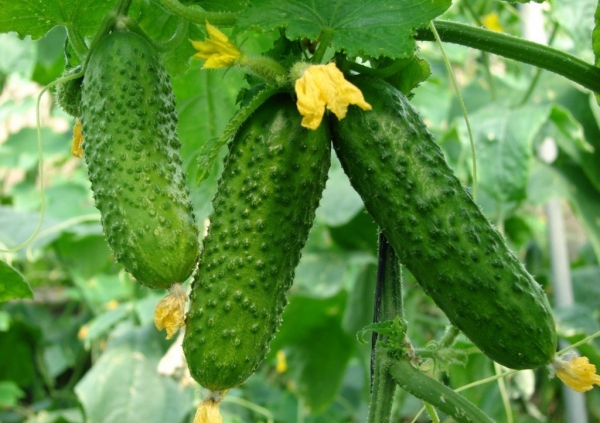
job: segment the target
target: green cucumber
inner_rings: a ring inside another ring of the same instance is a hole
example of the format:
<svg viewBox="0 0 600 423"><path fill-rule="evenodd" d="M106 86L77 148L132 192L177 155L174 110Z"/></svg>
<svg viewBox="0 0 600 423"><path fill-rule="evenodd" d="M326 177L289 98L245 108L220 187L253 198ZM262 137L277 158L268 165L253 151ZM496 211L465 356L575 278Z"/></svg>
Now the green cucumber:
<svg viewBox="0 0 600 423"><path fill-rule="evenodd" d="M361 196L368 211L379 225L403 263L416 278L424 290L445 313L450 321L490 358L507 367L515 369L533 368L548 364L554 356L557 342L553 317L545 293L507 246L502 236L490 223L446 163L442 152L418 114L403 94L382 80L370 77L356 77L350 81L360 88L374 110L364 111L352 106L344 120L330 119L334 148L352 185Z"/></svg>
<svg viewBox="0 0 600 423"><path fill-rule="evenodd" d="M193 282L183 347L191 374L199 384L213 391L222 391L243 383L256 369L268 351L268 345L279 325L286 301L286 292L290 286L324 188L330 163L330 136L326 124L314 131L301 127L301 117L290 94L281 94L270 98L243 124L230 145L230 150L213 204L214 208L197 273Z"/></svg>
<svg viewBox="0 0 600 423"><path fill-rule="evenodd" d="M82 88L81 117L85 141L83 146L96 206L100 210L104 232L117 260L141 283L151 288L168 288L174 283L184 281L194 269L198 255L198 234L179 151L180 145L177 134L177 117L172 89L166 72L158 55L146 40L133 32L114 32L103 38L93 52L86 69Z"/></svg>

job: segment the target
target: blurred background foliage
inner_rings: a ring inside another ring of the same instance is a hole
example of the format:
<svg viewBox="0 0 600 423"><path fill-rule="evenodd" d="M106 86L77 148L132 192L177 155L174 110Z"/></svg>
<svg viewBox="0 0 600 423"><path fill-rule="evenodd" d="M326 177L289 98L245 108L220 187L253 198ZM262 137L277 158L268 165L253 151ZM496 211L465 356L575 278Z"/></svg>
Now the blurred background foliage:
<svg viewBox="0 0 600 423"><path fill-rule="evenodd" d="M187 375L179 348L153 328L152 311L162 294L139 286L116 264L104 239L90 189L84 161L70 156L72 120L46 96L41 103L47 211L40 233L32 244L17 253L0 255L31 283L34 299L0 303L0 423L190 422L201 391ZM575 306L555 309L560 337L571 343L599 330L600 255L600 110L592 94L558 76L542 71L532 93L525 97L537 72L534 68L460 46L446 45L474 130L479 166L478 201L552 298L546 218L542 205L556 197L564 204ZM221 408L226 422L324 423L366 421L370 348L357 343L355 333L371 321L375 281L377 229L335 159L324 196L292 288L283 326L271 346L271 354L254 377L228 395ZM64 68L65 30L57 26L39 40L20 39L13 33L0 35L0 246L9 248L28 238L37 223L41 204L34 110L35 97L42 87L59 76ZM184 166L193 182L199 148L210 138L218 135L236 109L237 92L247 86L241 70L202 71L200 62L169 58L178 107ZM413 101L441 145L450 164L467 185L471 182L471 161L464 121L436 44L420 42L418 55L429 62L433 75L414 91ZM563 422L564 403L559 382L541 369L521 372L506 382L515 422ZM591 37L594 0L545 2L546 32L554 32L553 45L592 63ZM405 271L405 304L411 342L420 346L440 336L448 320ZM480 0L458 0L442 18L483 25L517 35L522 34L519 10L511 3ZM493 375L494 365L462 336L457 346L470 354L467 367L453 366L442 377L453 388ZM156 38L168 36L174 23L161 15L155 0L135 1L131 14ZM198 223L205 226L221 167L219 163L200 186L190 185ZM498 386L495 382L463 393L497 421L506 421ZM422 404L410 395L398 391L394 411L394 422L410 422ZM246 51L267 51L275 40L272 34L243 38ZM550 137L558 144L557 158L550 164L538 159L538 148ZM600 393L597 389L586 394L589 419L600 423ZM600 367L600 344L596 341L580 350Z"/></svg>

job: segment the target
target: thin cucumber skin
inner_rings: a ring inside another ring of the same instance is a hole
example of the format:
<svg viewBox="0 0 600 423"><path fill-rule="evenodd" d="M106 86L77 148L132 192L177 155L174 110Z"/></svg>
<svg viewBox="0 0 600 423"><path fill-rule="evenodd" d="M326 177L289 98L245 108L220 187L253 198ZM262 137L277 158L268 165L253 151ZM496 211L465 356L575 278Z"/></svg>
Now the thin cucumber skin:
<svg viewBox="0 0 600 423"><path fill-rule="evenodd" d="M322 125L314 131L301 127L301 118L291 96L287 93L274 96L265 103L243 124L230 145L230 150L213 204L214 209L197 273L193 281L183 347L191 374L200 385L211 390L224 390L240 385L254 372L269 350L269 343L281 322L281 315L287 302L286 292L292 283L295 270L314 218L327 178L331 154L331 144L328 126Z"/></svg>
<svg viewBox="0 0 600 423"><path fill-rule="evenodd" d="M146 40L132 32L114 32L103 38L92 54L85 73L82 87L81 116L84 138L83 148L96 206L100 210L104 232L117 261L141 283L151 288L168 288L174 283L184 281L194 270L199 252L198 234L179 150L181 145L177 135L177 117L174 98L169 78L158 55Z"/></svg>
<svg viewBox="0 0 600 423"><path fill-rule="evenodd" d="M535 368L549 363L554 356L557 344L554 319L545 293L507 246L502 236L490 223L446 163L442 152L418 114L403 94L382 80L370 77L357 77L350 80L360 88L374 110L364 111L351 106L345 119L338 121L334 116L330 120L334 148L352 185L361 196L368 211L380 226L402 262L416 278L424 290L444 312L450 321L490 358L507 367L515 369Z"/></svg>

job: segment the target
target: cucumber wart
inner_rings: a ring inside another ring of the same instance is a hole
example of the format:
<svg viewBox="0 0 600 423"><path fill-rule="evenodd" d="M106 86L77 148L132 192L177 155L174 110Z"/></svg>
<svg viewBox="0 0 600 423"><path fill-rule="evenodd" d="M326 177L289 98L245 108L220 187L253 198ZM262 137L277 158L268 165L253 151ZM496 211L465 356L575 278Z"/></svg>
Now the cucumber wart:
<svg viewBox="0 0 600 423"><path fill-rule="evenodd" d="M290 95L282 94L273 97L260 107L242 126L230 145L230 150L213 204L214 208L198 271L193 282L183 347L191 374L199 384L213 391L222 391L239 385L254 372L268 351L268 346L281 321L281 315L286 302L286 292L290 286L326 182L330 160L330 138L327 126L322 124L315 132L300 126L301 118Z"/></svg>
<svg viewBox="0 0 600 423"><path fill-rule="evenodd" d="M402 263L410 270L424 290L446 314L450 321L490 358L505 366L516 369L533 368L548 364L554 356L557 342L553 317L545 293L507 246L502 236L489 222L445 162L443 154L419 116L403 94L382 80L369 77L358 77L350 80L360 88L374 110L365 112L355 107L350 108L345 119L339 121L335 118L330 119L334 148L353 186L361 196L368 211L379 225L396 251Z"/></svg>
<svg viewBox="0 0 600 423"><path fill-rule="evenodd" d="M83 146L96 206L101 211L103 229L116 258L139 282L151 288L168 288L175 283L184 281L193 271L198 257L198 235L179 152L180 144L177 135L177 115L170 81L158 55L146 40L133 32L113 32L102 39L92 54L85 73L82 89L81 118L85 140Z"/></svg>

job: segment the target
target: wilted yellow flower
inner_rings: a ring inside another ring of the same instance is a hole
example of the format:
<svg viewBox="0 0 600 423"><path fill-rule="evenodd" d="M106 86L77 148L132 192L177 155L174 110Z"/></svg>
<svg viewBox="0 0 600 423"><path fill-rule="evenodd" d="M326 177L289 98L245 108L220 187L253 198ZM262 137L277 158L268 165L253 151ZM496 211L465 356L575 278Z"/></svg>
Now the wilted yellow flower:
<svg viewBox="0 0 600 423"><path fill-rule="evenodd" d="M349 104L354 104L365 110L371 110L371 105L366 102L361 91L345 79L343 74L333 62L326 65L313 65L306 68L302 75L295 83L295 90L298 98L297 103L298 110L303 117L301 125L310 129L316 129L321 123L326 107L334 113L340 120L345 118Z"/></svg>
<svg viewBox="0 0 600 423"><path fill-rule="evenodd" d="M276 362L276 369L277 373L284 373L286 372L288 367L287 366L286 353L282 350L278 350L276 354L277 361Z"/></svg>
<svg viewBox="0 0 600 423"><path fill-rule="evenodd" d="M156 306L154 316L154 323L158 330L166 329L167 335L166 339L171 339L185 323L184 319L185 305L187 298L185 291L180 284L174 284L170 289L169 294L162 299Z"/></svg>
<svg viewBox="0 0 600 423"><path fill-rule="evenodd" d="M499 16L497 13L493 12L488 14L483 17L482 22L483 26L488 29L499 32L503 32L503 28L500 24L500 21Z"/></svg>
<svg viewBox="0 0 600 423"><path fill-rule="evenodd" d="M596 374L596 369L595 365L589 363L588 357L576 357L567 361L561 358L557 358L553 364L556 370L556 375L569 387L578 392L585 392L593 389L593 384L600 385L600 376Z"/></svg>
<svg viewBox="0 0 600 423"><path fill-rule="evenodd" d="M193 47L199 51L192 57L202 59L206 61L203 67L209 69L229 67L235 64L241 54L235 45L229 40L227 36L218 29L207 22L206 27L209 37L203 41L191 41Z"/></svg>
<svg viewBox="0 0 600 423"><path fill-rule="evenodd" d="M197 409L193 423L222 423L222 417L219 410L219 405L221 401L223 396L226 394L227 390L219 392L220 391L211 392L211 394L217 394L215 395L211 395L203 400L199 405Z"/></svg>
<svg viewBox="0 0 600 423"><path fill-rule="evenodd" d="M75 121L75 125L73 131L73 138L71 150L72 155L79 158L82 158L84 153L82 146L84 139L82 131L82 125L81 121L78 117Z"/></svg>

